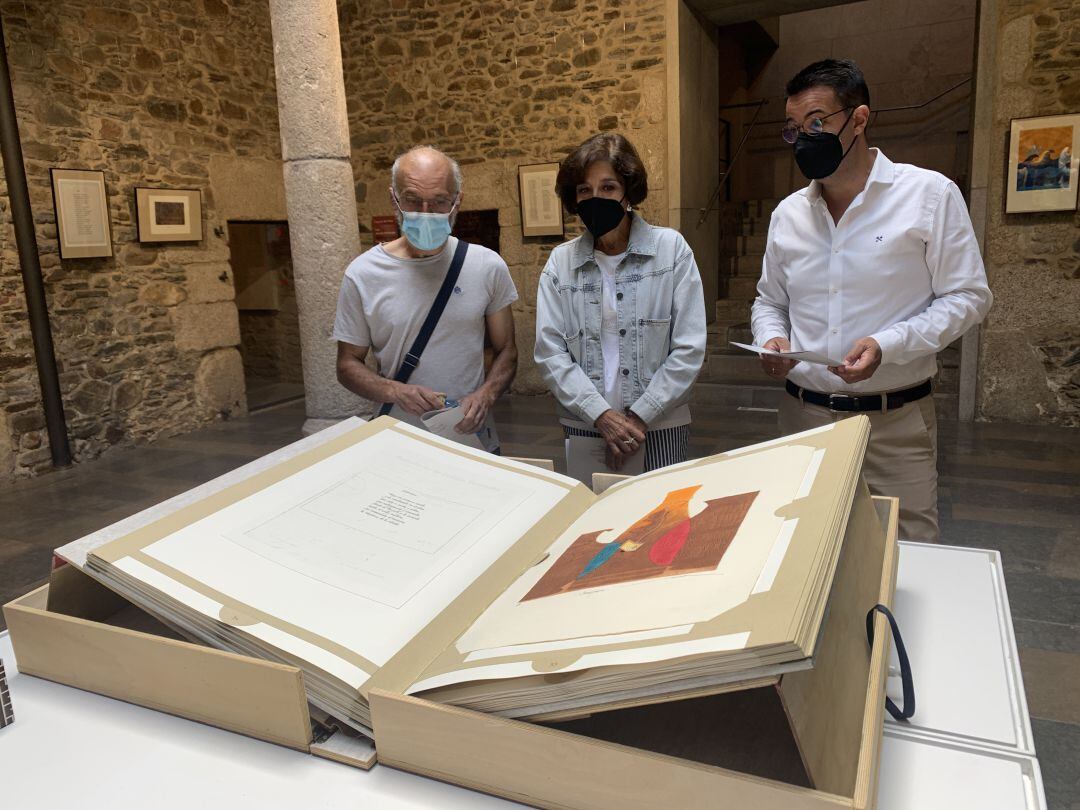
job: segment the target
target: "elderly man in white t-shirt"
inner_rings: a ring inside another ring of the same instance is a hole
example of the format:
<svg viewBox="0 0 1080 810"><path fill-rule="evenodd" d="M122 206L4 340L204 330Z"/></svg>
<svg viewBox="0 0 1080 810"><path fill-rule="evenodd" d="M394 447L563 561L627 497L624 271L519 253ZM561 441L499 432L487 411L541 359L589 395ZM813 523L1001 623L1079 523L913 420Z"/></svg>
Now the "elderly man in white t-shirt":
<svg viewBox="0 0 1080 810"><path fill-rule="evenodd" d="M470 243L458 279L416 368L406 383L393 380L403 360L411 348L449 270L459 240L449 235L462 200L459 164L435 148L424 146L408 150L393 163L390 194L403 236L393 241L372 247L349 264L342 281L332 338L338 342L337 376L342 385L360 396L379 403L392 403L390 415L418 425L421 414L441 408L446 400L459 401L464 415L456 429L461 433L476 433L487 450L498 453L498 439L490 413L494 402L508 387L516 371L517 353L511 304L518 297L506 264L494 251ZM486 376L484 368L485 331L494 351L494 361ZM369 349L374 352L379 373L364 365Z"/></svg>
<svg viewBox="0 0 1080 810"><path fill-rule="evenodd" d="M931 542L938 540L937 507L936 429L931 380L936 372L936 354L985 317L992 302L981 257L963 198L955 184L936 172L893 162L866 142L870 95L861 72L852 61L828 59L808 66L788 83L784 139L794 147L795 161L811 184L782 201L773 214L751 322L756 343L770 349L813 351L841 364L829 367L762 355L766 373L787 380L778 420L784 434L816 427L861 412L871 419L871 436L863 471L872 492L900 498L900 537Z"/></svg>

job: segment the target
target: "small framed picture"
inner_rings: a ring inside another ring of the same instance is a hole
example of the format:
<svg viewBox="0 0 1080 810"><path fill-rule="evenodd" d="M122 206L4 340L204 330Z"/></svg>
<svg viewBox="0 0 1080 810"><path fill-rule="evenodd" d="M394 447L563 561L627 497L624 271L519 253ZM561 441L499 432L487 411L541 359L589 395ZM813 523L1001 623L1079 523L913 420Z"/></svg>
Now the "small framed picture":
<svg viewBox="0 0 1080 810"><path fill-rule="evenodd" d="M103 171L64 169L50 169L60 254L62 259L102 257L108 257L113 255L105 178Z"/></svg>
<svg viewBox="0 0 1080 810"><path fill-rule="evenodd" d="M535 236L563 236L564 232L561 202L556 192L556 180L559 168L558 162L519 166L519 183L521 211L522 235L526 237Z"/></svg>
<svg viewBox="0 0 1080 810"><path fill-rule="evenodd" d="M165 242L202 241L201 192L197 189L173 189L137 187L135 191L139 242Z"/></svg>
<svg viewBox="0 0 1080 810"><path fill-rule="evenodd" d="M1011 122L1006 187L1006 213L1069 211L1077 209L1077 171L1080 166L1077 155L1080 144L1080 113L1064 115L1016 119Z"/></svg>

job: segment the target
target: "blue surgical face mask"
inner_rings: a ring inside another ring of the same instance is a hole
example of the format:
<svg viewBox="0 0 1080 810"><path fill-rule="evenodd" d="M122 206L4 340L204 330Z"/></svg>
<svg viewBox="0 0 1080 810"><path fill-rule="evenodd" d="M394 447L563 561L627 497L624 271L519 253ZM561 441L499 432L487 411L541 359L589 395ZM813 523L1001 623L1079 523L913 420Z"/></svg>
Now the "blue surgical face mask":
<svg viewBox="0 0 1080 810"><path fill-rule="evenodd" d="M433 251L445 244L451 233L452 227L449 214L444 213L400 212L400 227L403 234L414 247L422 251Z"/></svg>

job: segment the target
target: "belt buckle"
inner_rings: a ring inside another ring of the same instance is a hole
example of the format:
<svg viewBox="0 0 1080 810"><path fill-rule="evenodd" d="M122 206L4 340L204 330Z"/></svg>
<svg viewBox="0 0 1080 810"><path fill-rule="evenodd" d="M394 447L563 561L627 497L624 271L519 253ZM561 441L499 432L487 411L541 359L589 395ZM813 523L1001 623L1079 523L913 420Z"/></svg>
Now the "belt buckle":
<svg viewBox="0 0 1080 810"><path fill-rule="evenodd" d="M850 402L851 397L843 394L829 393L828 396L828 403L827 407L830 411L837 412L845 412L851 409L848 407L839 407L833 403L836 402Z"/></svg>

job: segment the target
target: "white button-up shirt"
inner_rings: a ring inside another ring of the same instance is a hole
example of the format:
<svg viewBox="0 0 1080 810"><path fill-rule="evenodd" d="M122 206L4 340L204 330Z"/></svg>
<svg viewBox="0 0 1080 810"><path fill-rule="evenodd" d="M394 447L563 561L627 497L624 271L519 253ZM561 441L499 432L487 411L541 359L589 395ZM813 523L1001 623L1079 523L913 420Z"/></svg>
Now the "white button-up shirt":
<svg viewBox="0 0 1080 810"><path fill-rule="evenodd" d="M813 351L841 361L859 338L872 336L882 348L882 363L871 378L849 385L821 365L799 362L787 375L797 385L819 392L884 392L910 387L936 374L936 354L985 317L993 302L981 256L965 203L956 185L941 174L906 164L895 164L875 148L876 157L866 185L836 224L816 182L784 199L772 214L761 276L752 310L752 326L757 346L775 337L789 338L793 350Z"/></svg>

